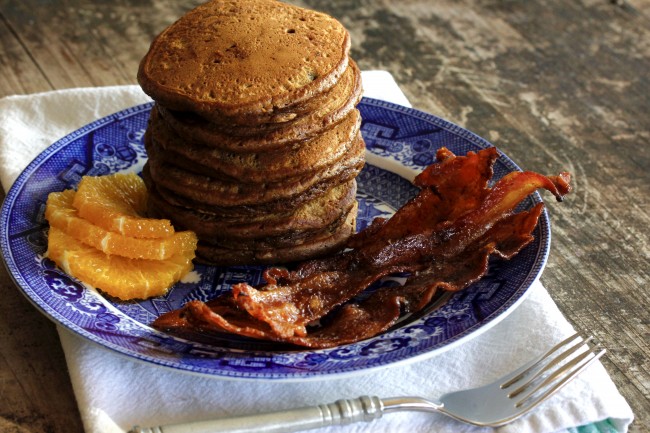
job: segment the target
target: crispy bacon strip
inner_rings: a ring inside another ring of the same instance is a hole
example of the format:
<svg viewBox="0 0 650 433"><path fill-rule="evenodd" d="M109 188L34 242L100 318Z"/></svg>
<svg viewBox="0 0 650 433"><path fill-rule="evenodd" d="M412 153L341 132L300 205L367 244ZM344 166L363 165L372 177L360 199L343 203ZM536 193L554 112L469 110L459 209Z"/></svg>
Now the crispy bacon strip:
<svg viewBox="0 0 650 433"><path fill-rule="evenodd" d="M154 322L155 327L172 332L185 332L193 330L205 333L220 331L311 347L328 347L361 340L382 332L394 324L403 313L420 311L439 290L451 291L460 290L483 276L487 270L489 255L494 254L509 259L533 239L531 235L543 208L541 204L528 211L517 214L513 213L518 203L539 188L547 189L560 199L570 191L568 173L548 177L530 172L513 172L502 178L490 189L488 183L493 174L492 167L497 156L496 149L491 148L459 157L444 148L437 153L438 162L425 170L413 181L422 191L388 220L376 220L366 230L351 238L345 251L331 257L304 262L291 272L273 267L264 274L266 285L256 288L244 283L234 285L233 291L205 304L194 300L179 310L165 314ZM405 285L378 290L359 303L349 301L379 279L398 272L409 272ZM308 325L323 317L324 325L312 329Z"/></svg>

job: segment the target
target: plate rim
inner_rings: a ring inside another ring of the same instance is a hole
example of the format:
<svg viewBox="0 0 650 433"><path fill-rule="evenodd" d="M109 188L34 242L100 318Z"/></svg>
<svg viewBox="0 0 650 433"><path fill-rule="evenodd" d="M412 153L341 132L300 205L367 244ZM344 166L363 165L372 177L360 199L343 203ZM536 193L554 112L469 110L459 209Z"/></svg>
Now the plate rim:
<svg viewBox="0 0 650 433"><path fill-rule="evenodd" d="M181 363L134 351L113 342L98 338L95 334L70 321L30 290L24 288L30 286L19 271L12 251L9 247L9 219L15 202L28 177L53 154L73 141L118 119L132 116L151 109L154 103L148 102L127 108L95 120L58 139L37 155L16 178L6 195L0 211L0 249L2 253L4 265L17 288L38 310L57 325L62 327L68 332L78 335L102 348L107 349L129 359L186 373L232 380L288 382L350 377L396 366L401 366L427 359L452 349L484 333L503 320L523 302L541 275L547 263L550 251L551 229L546 206L540 216L541 232L546 241L539 244L535 262L520 286L508 301L491 314L481 319L479 323L445 341L443 345L395 360L390 360L374 365L358 368L335 369L331 371L309 371L274 373L267 375L256 373L238 374L228 371L217 371L194 365L189 368ZM423 111L381 100L364 97L360 103L379 107L424 120L458 136L482 148L495 146L484 138L447 120ZM515 162L497 148L500 159L511 170L522 170ZM378 158L389 159L405 167L400 161L373 154ZM535 191L536 201L541 201L541 195ZM314 353L320 350L306 350ZM29 295L28 291L40 301ZM123 313L126 318L132 319Z"/></svg>

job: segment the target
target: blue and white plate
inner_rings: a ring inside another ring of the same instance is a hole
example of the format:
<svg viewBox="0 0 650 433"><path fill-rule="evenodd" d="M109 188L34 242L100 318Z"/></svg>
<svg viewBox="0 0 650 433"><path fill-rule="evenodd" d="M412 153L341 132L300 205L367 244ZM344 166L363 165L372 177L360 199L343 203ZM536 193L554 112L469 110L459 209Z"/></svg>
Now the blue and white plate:
<svg viewBox="0 0 650 433"><path fill-rule="evenodd" d="M59 270L51 261L45 258L48 225L44 218L44 208L48 193L74 187L83 175L103 175L119 171L140 171L147 157L142 142L151 103L128 109L96 121L61 139L44 151L24 170L7 195L0 217L0 243L7 268L21 291L45 314L57 323L84 337L112 350L149 363L185 371L227 378L277 380L305 380L360 373L392 364L418 360L444 351L477 335L502 319L519 304L544 267L549 249L550 231L548 217L544 212L534 233L535 240L510 261L494 261L485 277L478 283L450 297L441 307L404 321L388 332L365 341L325 350L280 350L271 343L254 341L234 336L209 345L179 339L153 329L149 325L159 314L178 308L191 299L207 300L228 289L234 283L245 281L253 285L260 281L262 267L213 267L198 265L190 277L174 286L166 296L139 302L114 302ZM436 149L445 146L458 155L490 146L487 141L460 127L429 114L377 100L364 99L359 106L363 117L362 131L368 148L368 163L359 177L359 227L364 228L375 216L388 216L417 192L409 182L417 172L434 161ZM500 155L495 165L495 179L519 168L505 155ZM527 209L542 199L535 193L522 206Z"/></svg>

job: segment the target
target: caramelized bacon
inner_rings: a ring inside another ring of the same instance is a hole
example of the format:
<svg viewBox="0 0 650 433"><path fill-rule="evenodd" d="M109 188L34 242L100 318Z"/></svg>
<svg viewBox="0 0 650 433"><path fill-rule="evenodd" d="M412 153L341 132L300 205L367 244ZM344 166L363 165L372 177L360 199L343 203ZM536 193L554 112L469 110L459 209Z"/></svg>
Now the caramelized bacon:
<svg viewBox="0 0 650 433"><path fill-rule="evenodd" d="M443 147L437 154L438 163L431 165L415 178L414 183L421 191L389 219L376 219L367 229L352 237L344 251L330 257L304 262L293 271L272 267L263 274L266 284L256 288L244 283L233 286L232 291L206 303L192 301L180 309L163 315L154 322L154 327L174 333L198 332L202 333L223 332L317 348L329 347L369 338L388 329L404 314L420 311L440 291L457 291L480 279L487 271L489 257L493 254L506 259L511 258L533 239L531 234L543 209L541 203L526 212L514 213L516 206L531 193L540 188L549 190L559 200L570 191L568 173L547 177L531 172L512 172L488 188L497 154L495 147L458 157ZM407 273L404 285L379 289L359 301L352 300L379 279L397 273ZM309 326L320 319L320 326Z"/></svg>

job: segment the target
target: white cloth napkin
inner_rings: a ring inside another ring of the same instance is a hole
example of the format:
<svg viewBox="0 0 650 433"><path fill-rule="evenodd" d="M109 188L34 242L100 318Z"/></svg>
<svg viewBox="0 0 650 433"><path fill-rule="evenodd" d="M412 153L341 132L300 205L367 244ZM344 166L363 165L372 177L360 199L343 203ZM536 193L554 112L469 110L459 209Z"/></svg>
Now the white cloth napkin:
<svg viewBox="0 0 650 433"><path fill-rule="evenodd" d="M524 302L504 320L470 341L427 360L385 368L381 370L342 379L290 383L226 380L180 372L139 362L96 345L59 327L59 333L84 426L88 433L115 433L127 431L135 424L146 426L213 418L222 416L292 408L305 405L325 403L366 394L384 397L407 395L419 395L433 398L445 392L484 384L507 372L572 333L571 328L540 282L534 284ZM102 116L149 100L136 85L116 87L74 89L0 99L0 179L6 191L26 165L47 146L64 135ZM601 364L597 363L533 413L514 423L496 430L500 432L555 432L593 423L597 431L625 432L633 418L632 412ZM322 433L347 432L474 432L493 431L462 425L439 414L411 413L387 415L371 424L359 424L318 430ZM390 74L383 71L370 71L363 74L365 95L406 105L410 105Z"/></svg>

